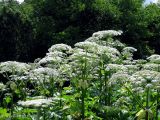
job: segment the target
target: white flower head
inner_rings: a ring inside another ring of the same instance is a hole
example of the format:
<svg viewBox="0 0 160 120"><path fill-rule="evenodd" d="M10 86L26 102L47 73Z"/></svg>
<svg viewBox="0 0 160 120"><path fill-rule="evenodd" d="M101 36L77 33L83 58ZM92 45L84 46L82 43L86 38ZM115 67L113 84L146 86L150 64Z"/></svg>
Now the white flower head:
<svg viewBox="0 0 160 120"><path fill-rule="evenodd" d="M121 35L123 32L119 30L120 31L110 30L103 30L105 31L100 31L93 33L92 37L97 37L101 39L106 37L110 37L111 35L111 37Z"/></svg>
<svg viewBox="0 0 160 120"><path fill-rule="evenodd" d="M139 70L138 66L136 65L124 65L127 69L128 73L130 70L130 72L134 72Z"/></svg>
<svg viewBox="0 0 160 120"><path fill-rule="evenodd" d="M56 64L61 63L63 60L63 58L58 56L53 57L51 56L47 56L43 58L37 63L40 64L51 64L49 63Z"/></svg>
<svg viewBox="0 0 160 120"><path fill-rule="evenodd" d="M14 61L9 61L5 62L1 62L0 65L0 73L8 72L11 73L15 73L13 72L20 73L24 73L29 71L31 67L31 66L25 63L18 62Z"/></svg>
<svg viewBox="0 0 160 120"><path fill-rule="evenodd" d="M0 91L5 89L6 87L7 86L2 83L0 83Z"/></svg>
<svg viewBox="0 0 160 120"><path fill-rule="evenodd" d="M46 99L38 99L23 101L18 101L18 105L25 107L37 107L35 108L40 107L45 107L51 104L53 100L50 98Z"/></svg>
<svg viewBox="0 0 160 120"><path fill-rule="evenodd" d="M79 42L75 44L75 48L76 47L87 50L92 50L93 51L94 49L94 52L97 48L98 50L99 45L93 42L83 41L85 42Z"/></svg>
<svg viewBox="0 0 160 120"><path fill-rule="evenodd" d="M110 85L115 84L120 84L118 83L123 84L129 81L130 77L130 74L129 76L127 72L120 72L122 71L118 72L112 75L109 81L111 82L109 83Z"/></svg>
<svg viewBox="0 0 160 120"><path fill-rule="evenodd" d="M107 66L106 64L106 69L108 69L112 71L116 72L120 71L118 72L127 71L127 69L124 65L114 64L108 64Z"/></svg>
<svg viewBox="0 0 160 120"><path fill-rule="evenodd" d="M152 84L148 84L147 83L146 88L152 88L154 86Z"/></svg>
<svg viewBox="0 0 160 120"><path fill-rule="evenodd" d="M154 54L152 55L146 59L150 60L153 60L159 58L160 58L160 55L156 54Z"/></svg>
<svg viewBox="0 0 160 120"><path fill-rule="evenodd" d="M123 51L128 52L132 53L137 51L137 49L133 47L125 47L125 49L124 47L122 51L125 52Z"/></svg>
<svg viewBox="0 0 160 120"><path fill-rule="evenodd" d="M67 55L66 54L60 51L53 51L55 52L50 52L46 54L46 56L51 57L59 57L63 58Z"/></svg>
<svg viewBox="0 0 160 120"><path fill-rule="evenodd" d="M45 67L40 67L42 68L38 68L34 70L33 69L33 73L42 74L47 75L52 77L55 76L53 77L58 77L59 76L59 72L56 70L51 68Z"/></svg>
<svg viewBox="0 0 160 120"><path fill-rule="evenodd" d="M160 55L155 54L153 55L152 55L146 59L148 60L152 63L160 64Z"/></svg>
<svg viewBox="0 0 160 120"><path fill-rule="evenodd" d="M133 77L130 77L135 79L130 79L132 84L133 89L134 88L138 86L144 88L142 89L149 88L154 88L153 91L156 87L157 86L158 86L160 82L159 78L160 74L159 72L147 70L143 70L136 72L131 76Z"/></svg>
<svg viewBox="0 0 160 120"><path fill-rule="evenodd" d="M148 70L154 71L158 71L160 68L160 66L154 63L147 63L143 65L143 69Z"/></svg>
<svg viewBox="0 0 160 120"><path fill-rule="evenodd" d="M97 43L100 39L97 37L91 36L93 37L90 37L84 41L93 42Z"/></svg>
<svg viewBox="0 0 160 120"><path fill-rule="evenodd" d="M48 51L50 52L59 51L64 52L68 52L72 51L72 50L71 46L64 44L56 44L52 46L51 46Z"/></svg>

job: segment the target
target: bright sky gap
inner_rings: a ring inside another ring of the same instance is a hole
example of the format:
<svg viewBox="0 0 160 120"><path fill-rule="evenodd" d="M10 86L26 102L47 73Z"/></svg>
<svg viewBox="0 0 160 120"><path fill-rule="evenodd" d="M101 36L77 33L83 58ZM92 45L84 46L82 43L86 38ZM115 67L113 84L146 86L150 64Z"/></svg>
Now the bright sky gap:
<svg viewBox="0 0 160 120"><path fill-rule="evenodd" d="M155 3L159 0L146 0L145 3L145 4L154 3ZM25 0L16 0L19 1L21 3Z"/></svg>

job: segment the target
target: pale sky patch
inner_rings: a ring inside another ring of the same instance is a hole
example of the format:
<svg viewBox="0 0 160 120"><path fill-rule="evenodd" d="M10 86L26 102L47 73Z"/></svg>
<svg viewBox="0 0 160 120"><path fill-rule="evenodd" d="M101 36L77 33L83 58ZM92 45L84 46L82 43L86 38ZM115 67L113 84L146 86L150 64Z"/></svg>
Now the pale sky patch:
<svg viewBox="0 0 160 120"><path fill-rule="evenodd" d="M20 3L21 3L25 0L16 0Z"/></svg>
<svg viewBox="0 0 160 120"><path fill-rule="evenodd" d="M153 3L157 3L159 1L157 0L146 0L145 3L146 4Z"/></svg>
<svg viewBox="0 0 160 120"><path fill-rule="evenodd" d="M146 0L144 4L157 3L159 1L157 0ZM16 0L20 3L21 3L25 0Z"/></svg>

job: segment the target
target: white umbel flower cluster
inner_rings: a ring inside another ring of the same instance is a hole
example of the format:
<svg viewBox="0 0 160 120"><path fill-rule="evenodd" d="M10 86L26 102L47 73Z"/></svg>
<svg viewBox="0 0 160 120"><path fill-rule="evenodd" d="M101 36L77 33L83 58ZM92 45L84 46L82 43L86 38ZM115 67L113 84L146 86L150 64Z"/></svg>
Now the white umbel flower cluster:
<svg viewBox="0 0 160 120"><path fill-rule="evenodd" d="M138 50L133 47L125 47L124 49L123 47L121 54L123 55L124 59L131 60L132 60L133 54L133 53L137 51Z"/></svg>
<svg viewBox="0 0 160 120"><path fill-rule="evenodd" d="M0 83L0 92L4 90L5 90L6 87L7 86L2 83Z"/></svg>
<svg viewBox="0 0 160 120"><path fill-rule="evenodd" d="M18 62L14 61L9 61L5 62L1 62L0 65L0 73L6 73L4 72L13 73L24 73L29 71L31 67L31 66L25 63Z"/></svg>
<svg viewBox="0 0 160 120"><path fill-rule="evenodd" d="M42 107L46 107L51 104L52 104L52 101L54 101L50 98L46 99L38 99L23 101L18 101L18 103L17 104L24 107L33 107L37 108Z"/></svg>
<svg viewBox="0 0 160 120"><path fill-rule="evenodd" d="M65 61L65 59L67 55L67 54L71 54L73 51L73 49L71 48L72 47L65 44L56 44L52 46L48 49L49 53L47 53L45 57L41 59L38 63L41 65L44 64L44 65L47 64L51 64L57 66L59 64L60 64Z"/></svg>
<svg viewBox="0 0 160 120"><path fill-rule="evenodd" d="M91 42L85 41L83 42L79 42L75 44L75 48L76 47L87 50L88 51L95 51L95 49L98 49L99 45L94 42Z"/></svg>
<svg viewBox="0 0 160 120"><path fill-rule="evenodd" d="M123 32L119 30L120 31L110 30L103 30L105 31L100 31L93 33L92 37L93 35L93 37L97 37L101 39L107 37L111 36L110 37L121 35Z"/></svg>
<svg viewBox="0 0 160 120"><path fill-rule="evenodd" d="M144 90L147 88L152 88L153 90L158 88L160 85L160 73L155 71L147 70L143 70L139 71L133 74L130 78L132 85L134 89L134 91L139 91L139 89Z"/></svg>
<svg viewBox="0 0 160 120"><path fill-rule="evenodd" d="M122 51L129 52L131 52L132 53L137 51L137 49L133 47L125 47L125 49L124 47Z"/></svg>
<svg viewBox="0 0 160 120"><path fill-rule="evenodd" d="M39 61L40 66L42 64L57 64L62 62L63 60L61 57L57 56L53 57L49 56L47 56L43 58Z"/></svg>
<svg viewBox="0 0 160 120"><path fill-rule="evenodd" d="M71 52L72 50L71 46L64 44L56 44L52 46L51 46L48 51L51 52L59 51L64 52Z"/></svg>
<svg viewBox="0 0 160 120"><path fill-rule="evenodd" d="M124 65L114 64L109 64L106 66L106 70L112 71L115 72L121 71L119 72L126 71L127 71L127 69Z"/></svg>
<svg viewBox="0 0 160 120"><path fill-rule="evenodd" d="M160 71L160 65L153 63L148 63L143 65L143 69L148 70L156 71Z"/></svg>
<svg viewBox="0 0 160 120"><path fill-rule="evenodd" d="M34 70L33 69L33 73L38 74L42 74L47 75L53 77L51 76L55 77L58 77L59 76L59 72L56 70L51 68L45 67L40 67L42 68L38 68Z"/></svg>
<svg viewBox="0 0 160 120"><path fill-rule="evenodd" d="M123 72L119 71L117 72L111 76L110 81L109 79L109 84L112 85L118 85L119 84L121 86L129 81L130 76L127 72Z"/></svg>
<svg viewBox="0 0 160 120"><path fill-rule="evenodd" d="M146 59L148 60L152 63L160 64L160 55L155 54L153 55L152 55Z"/></svg>

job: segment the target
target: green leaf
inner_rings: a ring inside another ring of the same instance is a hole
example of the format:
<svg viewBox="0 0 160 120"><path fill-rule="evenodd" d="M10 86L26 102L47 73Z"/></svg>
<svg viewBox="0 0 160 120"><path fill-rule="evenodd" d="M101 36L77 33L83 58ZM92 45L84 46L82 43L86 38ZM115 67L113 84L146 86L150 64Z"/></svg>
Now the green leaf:
<svg viewBox="0 0 160 120"><path fill-rule="evenodd" d="M2 118L6 118L10 117L10 113L7 113L7 109L3 108L0 108L0 119L2 120Z"/></svg>
<svg viewBox="0 0 160 120"><path fill-rule="evenodd" d="M5 100L8 105L11 101L12 100L10 96L7 96L5 99Z"/></svg>

